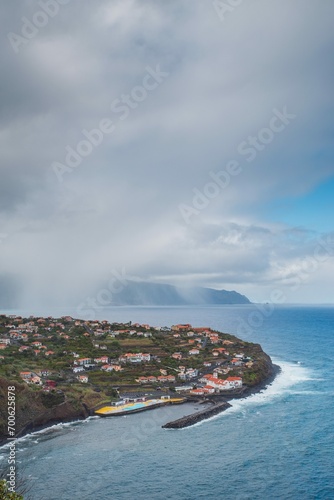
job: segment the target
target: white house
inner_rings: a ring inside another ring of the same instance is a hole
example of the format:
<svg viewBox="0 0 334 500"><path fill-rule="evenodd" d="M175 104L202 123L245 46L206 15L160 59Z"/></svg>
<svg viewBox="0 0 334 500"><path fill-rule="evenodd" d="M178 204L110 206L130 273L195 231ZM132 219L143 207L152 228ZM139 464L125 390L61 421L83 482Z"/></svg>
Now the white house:
<svg viewBox="0 0 334 500"><path fill-rule="evenodd" d="M107 356L102 356L98 358L95 358L94 360L96 363L107 364L109 363L109 357Z"/></svg>
<svg viewBox="0 0 334 500"><path fill-rule="evenodd" d="M189 355L198 355L200 353L199 349L195 348L194 348L190 350L189 351Z"/></svg>
<svg viewBox="0 0 334 500"><path fill-rule="evenodd" d="M126 354L125 354L119 358L119 361L124 362L138 363L143 362L149 362L151 358L150 354L146 353L128 353Z"/></svg>
<svg viewBox="0 0 334 500"><path fill-rule="evenodd" d="M203 376L200 380L200 382L202 382L208 385L209 385L218 391L230 390L242 387L242 378L240 377L228 377L226 380L218 378L217 374L211 375L209 375L211 374Z"/></svg>
<svg viewBox="0 0 334 500"><path fill-rule="evenodd" d="M114 370L114 369L113 365L108 364L104 364L101 368L101 370L108 372L110 372Z"/></svg>
<svg viewBox="0 0 334 500"><path fill-rule="evenodd" d="M81 358L76 361L75 360L75 364L80 364L78 365L83 366L91 364L92 361L91 358Z"/></svg>
<svg viewBox="0 0 334 500"><path fill-rule="evenodd" d="M73 368L73 373L77 373L82 372L84 371L84 367L82 366L77 366Z"/></svg>
<svg viewBox="0 0 334 500"><path fill-rule="evenodd" d="M175 391L178 392L184 392L189 391L193 389L193 387L188 385L189 386L181 386L175 387Z"/></svg>

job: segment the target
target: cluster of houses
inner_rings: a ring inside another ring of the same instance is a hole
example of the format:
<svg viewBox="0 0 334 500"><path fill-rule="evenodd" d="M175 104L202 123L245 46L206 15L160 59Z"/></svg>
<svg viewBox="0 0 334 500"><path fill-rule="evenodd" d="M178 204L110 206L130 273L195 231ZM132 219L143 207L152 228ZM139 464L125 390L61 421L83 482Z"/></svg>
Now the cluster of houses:
<svg viewBox="0 0 334 500"><path fill-rule="evenodd" d="M110 364L110 358L107 356L102 356L98 358L94 358L94 359L86 357L87 358L79 358L77 353L72 353L76 359L74 361L72 369L74 374L82 373L76 376L77 380L82 383L88 383L89 379L87 374L81 374L88 369L94 368L97 366L99 366L101 370L106 372L115 371L119 371L123 368L118 364Z"/></svg>
<svg viewBox="0 0 334 500"><path fill-rule="evenodd" d="M83 372L87 369L96 368L98 365L102 371L109 372L115 371L116 372L124 370L122 364L130 363L130 364L150 362L152 356L148 353L128 353L121 355L118 359L118 363L112 362L108 356L102 356L98 358L79 358L77 354L76 353L72 353L74 357L78 358L74 360L73 367L73 373ZM82 376L77 377L82 383Z"/></svg>
<svg viewBox="0 0 334 500"><path fill-rule="evenodd" d="M191 368L186 368L185 366L181 365L177 368L179 369L178 378L184 381L190 380L195 378L197 377L199 372L198 369Z"/></svg>
<svg viewBox="0 0 334 500"><path fill-rule="evenodd" d="M44 326L45 320L42 318L24 323L20 323L16 326L12 324L7 326L9 329L8 336L0 338L0 349L4 349L19 341L29 343L29 345L21 345L18 352L32 351L36 356L42 352L43 352L45 356L51 356L55 354L55 352L47 348L39 339L45 339L45 337L39 333L37 333L40 326L43 326L43 330L50 331L54 328L59 328L63 330L65 328L63 324L58 322L49 324L48 326ZM28 341L32 335L33 341ZM47 339L52 337L51 334ZM61 331L59 334L62 335Z"/></svg>
<svg viewBox="0 0 334 500"><path fill-rule="evenodd" d="M135 363L150 362L152 356L148 353L145 354L141 353L126 353L119 358L120 363Z"/></svg>
<svg viewBox="0 0 334 500"><path fill-rule="evenodd" d="M111 362L110 358L107 355L92 359L87 357L85 358L79 358L79 355L76 353L72 353L75 358L72 369L74 373L82 372L87 369L96 368L98 365L102 371L109 372L113 371L118 372L124 370L121 364L132 363L140 363L149 362L151 359L151 355L148 353L127 353L123 355L118 358L118 362ZM78 380L83 381L81 376L81 379L78 375Z"/></svg>
<svg viewBox="0 0 334 500"><path fill-rule="evenodd" d="M149 338L157 332L171 336L175 339L175 351L168 355L174 360L182 362L177 368L168 366L168 372L162 369L160 375L146 374L149 370L145 369L142 376L135 378L136 382L140 384L173 384L178 380L183 382L182 390L188 390L191 394L198 395L210 394L242 387L242 376L229 376L229 372L234 370L233 375L242 373L243 367L249 368L254 363L250 358L246 358L242 352L236 353L234 343L206 327L193 327L189 324L178 324L171 327L152 327L147 324L111 324L107 321L94 321L74 320L70 317L64 317L59 320L51 318L30 318L25 322L19 317L13 317L13 322L6 325L8 332L0 340L0 349L5 349L13 343L19 346L17 351L21 353L29 350L37 355L42 353L47 357L52 357L55 353L44 344L55 335L66 340L72 338L67 322L72 326L83 327L81 335L92 338L92 347L108 350L109 346L98 343L101 336L112 338L128 336L135 336ZM80 383L89 383L89 370L96 369L106 372L119 372L131 369L132 365L147 364L159 359L150 353L138 352L129 352L121 354L117 359L111 359L107 354L96 357L80 357L79 353L63 351L74 358L69 364L69 368ZM47 388L52 387L44 379L46 377L29 371L20 373L21 379L30 384L40 385ZM202 362L202 368L198 369L199 361L191 361L204 352L211 357ZM214 373L205 375L209 370ZM192 364L198 368L188 367ZM171 373L174 369L175 375Z"/></svg>
<svg viewBox="0 0 334 500"><path fill-rule="evenodd" d="M20 374L21 379L28 384L40 386L42 386L45 391L49 391L55 388L57 384L56 383L56 382L52 380L48 380L47 378L50 374L51 373L47 370L41 370L36 373L37 372L27 371L21 371Z"/></svg>
<svg viewBox="0 0 334 500"><path fill-rule="evenodd" d="M194 395L199 395L212 394L218 392L229 390L234 390L242 387L242 377L228 377L225 379L220 379L216 371L212 374L208 374L199 379L199 382L206 384L202 387L197 388L191 390L190 393Z"/></svg>
<svg viewBox="0 0 334 500"><path fill-rule="evenodd" d="M154 383L175 383L176 377L172 375L162 375L157 377L153 376L145 376L139 377L136 381L141 384Z"/></svg>

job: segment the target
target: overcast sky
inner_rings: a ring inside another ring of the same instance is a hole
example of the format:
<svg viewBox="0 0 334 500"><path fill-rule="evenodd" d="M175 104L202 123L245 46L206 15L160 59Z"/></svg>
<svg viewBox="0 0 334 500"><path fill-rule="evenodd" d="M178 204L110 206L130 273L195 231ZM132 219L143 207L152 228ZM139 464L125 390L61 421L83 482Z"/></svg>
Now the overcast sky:
<svg viewBox="0 0 334 500"><path fill-rule="evenodd" d="M334 4L332 0L258 0L215 2L211 0L98 0L2 1L0 5L1 33L0 128L1 174L0 197L0 277L19 284L21 306L39 303L57 305L81 296L116 272L154 282L201 285L240 291L254 301L269 301L273 290L282 290L288 302L325 303L334 302L334 227L333 102Z"/></svg>

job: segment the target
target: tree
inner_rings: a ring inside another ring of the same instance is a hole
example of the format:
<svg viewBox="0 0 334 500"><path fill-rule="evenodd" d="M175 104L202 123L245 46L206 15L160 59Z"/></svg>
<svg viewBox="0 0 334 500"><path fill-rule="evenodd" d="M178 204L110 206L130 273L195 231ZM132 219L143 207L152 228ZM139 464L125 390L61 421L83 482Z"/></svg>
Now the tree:
<svg viewBox="0 0 334 500"><path fill-rule="evenodd" d="M32 500L30 495L31 483L30 485L27 478L22 472L22 468L20 476L15 479L16 484L13 488L11 485L10 469L8 466L0 470L0 500ZM9 476L9 482L7 481ZM15 492L11 491L15 489Z"/></svg>
<svg viewBox="0 0 334 500"><path fill-rule="evenodd" d="M7 481L5 480L1 480L0 483L0 500L23 500L23 496L20 495L14 492L9 491Z"/></svg>

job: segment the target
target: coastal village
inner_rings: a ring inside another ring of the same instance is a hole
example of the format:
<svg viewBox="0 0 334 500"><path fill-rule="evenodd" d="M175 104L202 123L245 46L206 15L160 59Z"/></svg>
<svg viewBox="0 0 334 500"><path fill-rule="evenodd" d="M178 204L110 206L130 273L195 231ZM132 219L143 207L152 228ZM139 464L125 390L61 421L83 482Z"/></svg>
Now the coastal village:
<svg viewBox="0 0 334 500"><path fill-rule="evenodd" d="M97 395L96 401L120 398L120 393L148 394L159 391L172 392L190 396L209 396L243 388L243 384L252 385L258 381L257 365L258 361L256 344L244 342L231 335L214 331L208 327L194 327L189 324L178 324L170 327L133 323L111 323L106 320L84 321L67 316L59 318L9 316L1 315L0 320L0 377L23 382L36 390L65 395L78 385L84 385Z"/></svg>

